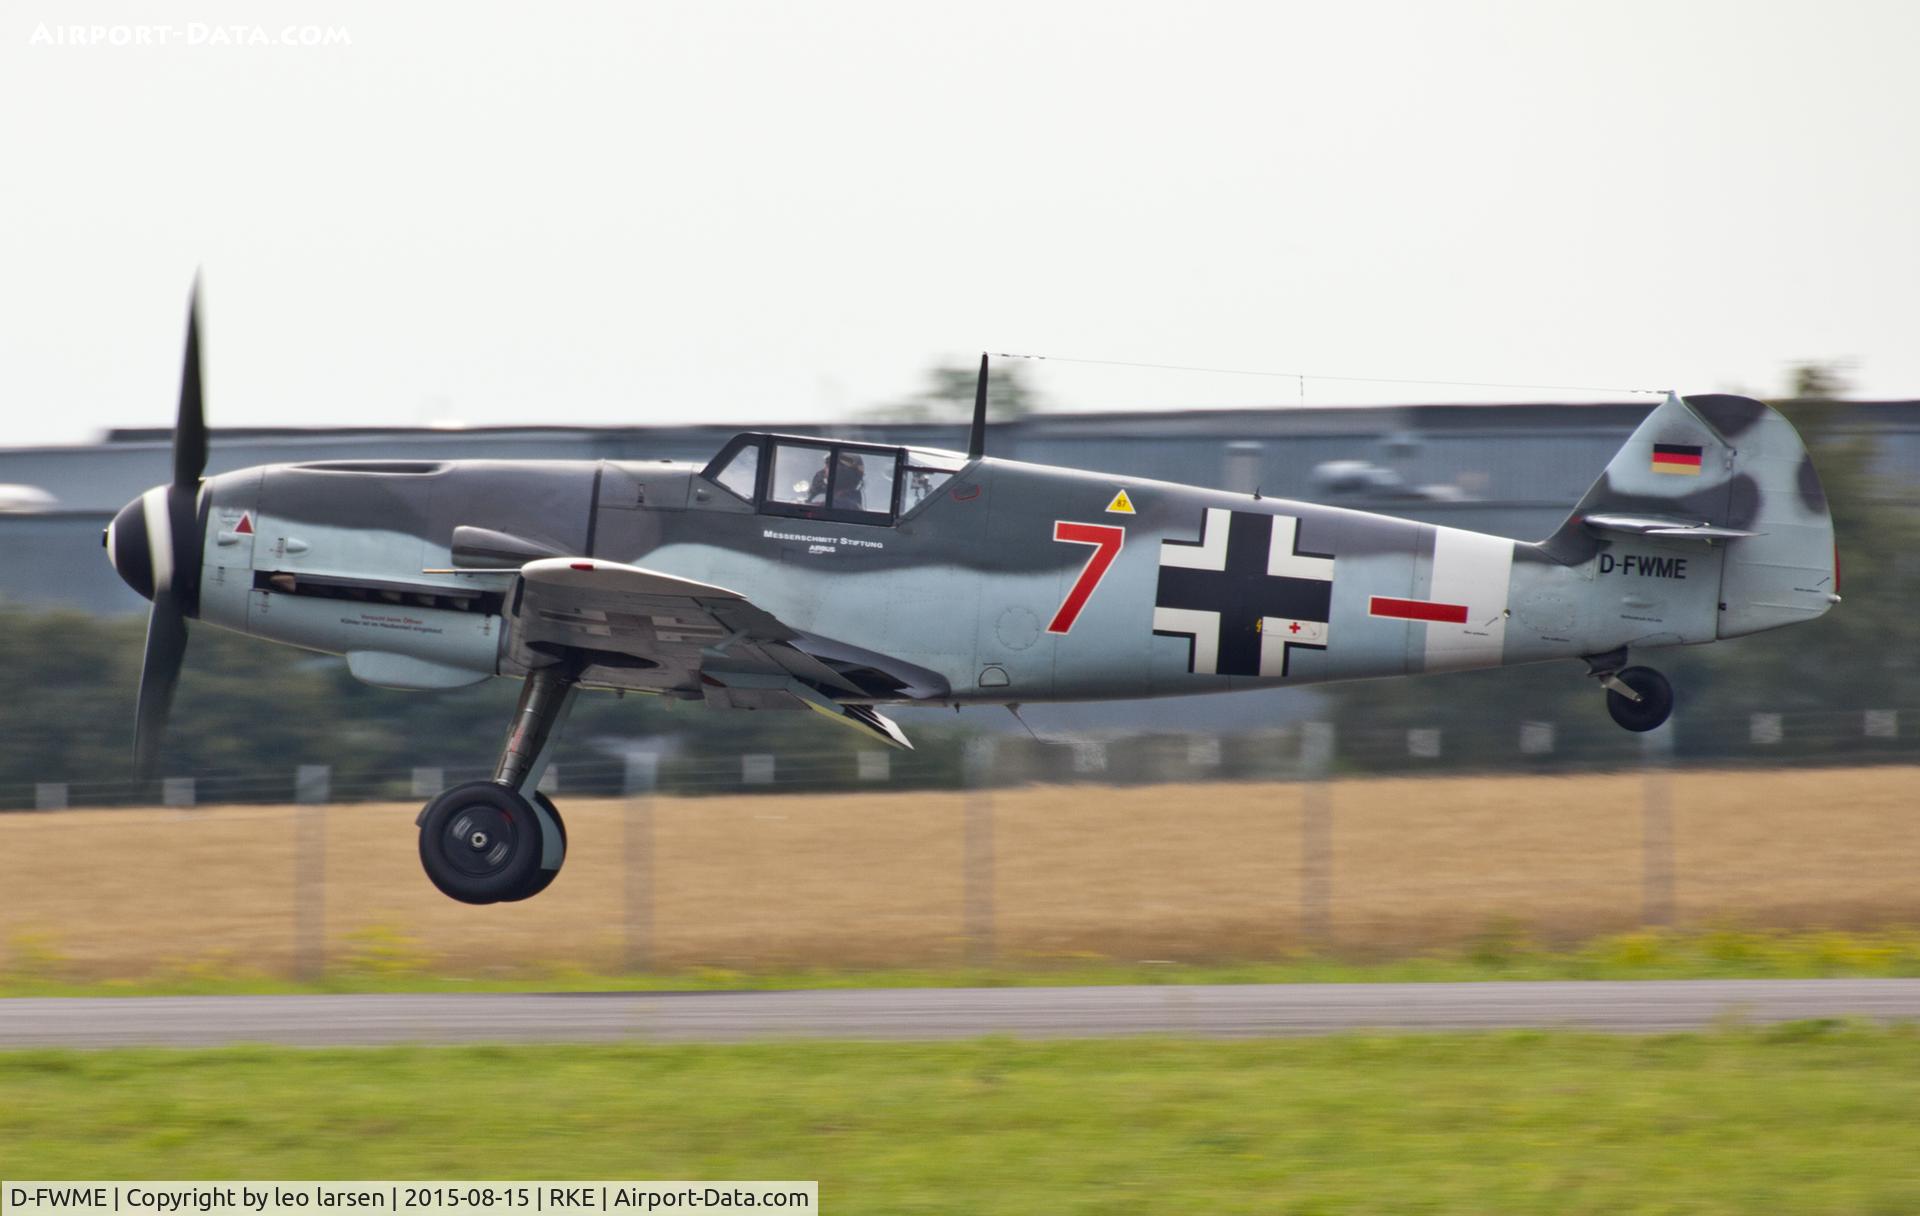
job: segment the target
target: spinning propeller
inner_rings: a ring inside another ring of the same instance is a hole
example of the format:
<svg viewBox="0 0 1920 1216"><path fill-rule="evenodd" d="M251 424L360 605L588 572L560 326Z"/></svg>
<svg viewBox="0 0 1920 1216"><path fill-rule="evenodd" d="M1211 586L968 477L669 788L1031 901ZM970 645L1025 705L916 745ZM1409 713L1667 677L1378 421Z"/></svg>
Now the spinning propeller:
<svg viewBox="0 0 1920 1216"><path fill-rule="evenodd" d="M197 277L191 294L183 370L173 442L172 482L149 490L122 508L107 528L104 539L110 562L127 584L152 602L142 667L135 726L135 764L140 777L151 777L185 655L188 617L197 616L205 521L198 514L198 495L208 453L208 440L203 414L199 332L199 283Z"/></svg>

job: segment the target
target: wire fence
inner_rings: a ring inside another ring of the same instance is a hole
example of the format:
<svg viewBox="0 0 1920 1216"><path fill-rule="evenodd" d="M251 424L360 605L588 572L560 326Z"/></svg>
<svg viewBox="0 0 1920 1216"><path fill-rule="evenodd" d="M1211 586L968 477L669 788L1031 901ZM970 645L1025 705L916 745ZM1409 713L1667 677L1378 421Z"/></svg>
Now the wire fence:
<svg viewBox="0 0 1920 1216"><path fill-rule="evenodd" d="M1382 775L1482 771L1550 773L1632 768L1650 762L1683 768L1895 763L1920 761L1920 710L1882 709L1767 712L1678 722L1639 736L1590 719L1570 726L1546 720L1495 724L1472 718L1407 728L1309 722L1228 734L1103 732L1039 737L982 734L904 752L880 748L727 754L675 749L615 751L619 744L582 742L564 748L542 786L551 793L602 797L654 791L688 796L899 789L903 791L1084 783L1125 785L1302 779L1326 772ZM41 781L0 786L0 812L96 807L359 803L427 799L451 785L491 777L490 765L458 765L370 771L303 763L275 769L213 771L142 781Z"/></svg>
<svg viewBox="0 0 1920 1216"><path fill-rule="evenodd" d="M570 775L558 787L570 835L565 868L551 889L529 901L477 909L444 899L419 872L411 802L267 805L0 816L0 847L21 860L0 903L0 977L48 980L265 974L401 976L944 966L1013 966L1064 961L1251 961L1299 956L1396 957L1518 939L1565 945L1648 928L1691 930L1891 929L1920 923L1920 831L1906 771L1885 765L1692 771L1655 763L1636 771L1355 776L1326 724L1303 724L1293 735L1296 780L1130 785L1098 781L1089 747L1050 784L1002 785L1011 740L982 741L962 757L971 788L919 793L898 789L869 762L870 793L815 797L760 765L748 787L780 796L718 796L715 787L569 800ZM423 772L416 793L459 774ZM306 772L306 793L333 795Z"/></svg>

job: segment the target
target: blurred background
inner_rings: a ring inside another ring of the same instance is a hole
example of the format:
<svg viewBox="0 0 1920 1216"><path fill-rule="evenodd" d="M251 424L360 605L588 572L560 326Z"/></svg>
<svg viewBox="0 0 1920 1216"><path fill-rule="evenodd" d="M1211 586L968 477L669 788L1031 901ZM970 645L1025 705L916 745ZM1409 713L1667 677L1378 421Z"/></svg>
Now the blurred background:
<svg viewBox="0 0 1920 1216"><path fill-rule="evenodd" d="M1645 404L1427 405L1111 413L1042 411L1014 365L995 384L1006 415L994 429L994 451L1005 457L1336 504L1531 540L1550 533L1651 406ZM1338 740L1336 765L1363 772L1582 768L1636 761L1644 742L1611 726L1597 689L1571 664L1109 705L1039 705L1022 709L1026 725L999 708L901 710L917 752L893 759L888 779L918 787L957 785L964 746L975 736L1005 736L997 769L1006 780L1248 778L1288 775L1294 759L1270 738L1308 720L1329 723ZM1920 621L1911 610L1920 589L1920 406L1910 401L1848 401L1838 372L1807 366L1774 398L1804 432L1834 507L1846 602L1820 623L1718 646L1658 653L1681 698L1673 725L1653 737L1674 763L1800 763L1911 758L1920 732ZM0 808L156 801L160 788L129 783L128 740L144 604L108 567L98 539L113 510L166 476L167 432L117 431L92 446L0 450L0 481L12 496L0 517L0 676L23 693L0 704L0 728L14 745L0 755ZM200 629L165 764L194 783L193 802L292 800L302 766L326 766L329 798L417 797L415 769L459 781L494 763L517 690L504 681L450 694L404 694L357 685L340 662ZM862 741L830 726L597 694L582 701L558 762L569 793L621 794L637 761L653 766L661 789L744 790L773 781L858 789ZM474 429L215 429L211 470L321 457L707 459L727 441L732 426ZM791 427L961 449L972 373L936 368L923 395L852 421ZM741 753L779 753L777 764L742 770Z"/></svg>
<svg viewBox="0 0 1920 1216"><path fill-rule="evenodd" d="M111 975L228 951L276 971L322 967L375 927L463 958L456 911L519 943L578 938L581 965L856 962L1084 952L1122 958L1261 956L1302 948L1409 950L1507 917L1564 938L1652 923L1888 924L1920 920L1896 873L1916 855L1905 795L1920 738L1920 362L1909 286L1920 273L1914 5L1618 4L1577 10L1510 0L1288 4L979 3L943 11L864 0L801 5L588 0L551 14L498 4L92 0L80 9L14 6L0 30L1 163L9 169L0 268L0 846L20 861L0 897L0 950ZM1666 387L1767 396L1808 438L1836 514L1846 603L1814 625L1654 658L1679 690L1673 723L1644 740L1616 729L1577 664L1143 703L902 712L917 751L883 756L829 726L609 697L582 698L552 778L580 844L555 891L518 912L440 908L412 862L412 808L493 763L515 687L412 696L356 685L339 662L197 629L160 781L134 783L126 764L142 619L98 545L109 513L164 476L185 285L204 271L211 472L280 460L387 457L705 459L746 426L959 448L977 350L1054 356L995 363L995 455L1333 503L1528 539L1548 533Z"/></svg>
<svg viewBox="0 0 1920 1216"><path fill-rule="evenodd" d="M1920 594L1920 411L1913 402L1852 400L1835 369L1803 366L1775 399L1807 437L1834 506L1846 602L1818 624L1718 646L1638 655L1670 672L1681 698L1670 725L1643 737L1617 729L1577 663L1186 699L1105 704L900 711L917 750L891 753L822 723L605 695L583 700L545 786L568 815L571 860L555 890L530 904L468 909L433 894L413 862L413 812L445 785L490 774L517 692L505 682L439 695L359 686L341 663L199 628L160 780L134 782L127 758L143 606L101 559L97 534L117 505L165 475L166 432L116 431L99 444L0 451L0 479L14 487L1 521L0 677L19 693L0 704L0 841L26 865L0 905L0 972L77 979L243 974L620 972L1276 960L1308 955L1379 959L1482 947L1492 934L1560 948L1635 930L1882 931L1920 920L1911 864L1920 835L1910 796L1920 747L1913 599ZM1320 501L1527 538L1549 533L1650 407L1555 403L1051 413L1015 366L1000 380L997 454ZM703 458L723 445L731 427L217 430L211 467L328 457ZM935 367L918 397L816 427L891 442L961 447L971 370Z"/></svg>
<svg viewBox="0 0 1920 1216"><path fill-rule="evenodd" d="M872 0L578 0L556 7L483 0L22 0L0 8L0 997L51 1031L72 1007L14 997L283 990L566 990L1384 980L1920 976L1920 324L1918 4L1523 0L982 0L943 6ZM134 782L128 761L144 608L103 560L100 528L165 473L186 287L203 273L210 470L318 458L707 458L746 427L960 448L978 351L1050 356L995 360L993 455L1345 505L1531 540L1557 524L1665 388L1766 397L1802 430L1833 505L1846 602L1814 624L1651 659L1678 691L1669 726L1629 736L1576 663L1156 702L900 713L916 751L884 753L827 724L586 695L548 777L570 832L567 867L537 900L473 908L442 898L419 870L414 814L432 793L493 765L517 686L410 695L355 684L341 662L196 628L159 778ZM1920 1212L1917 1037L1826 1020L1759 1029L1734 1007L1703 1036L1490 1035L918 1044L0 1052L0 1177L818 1178L834 1212Z"/></svg>

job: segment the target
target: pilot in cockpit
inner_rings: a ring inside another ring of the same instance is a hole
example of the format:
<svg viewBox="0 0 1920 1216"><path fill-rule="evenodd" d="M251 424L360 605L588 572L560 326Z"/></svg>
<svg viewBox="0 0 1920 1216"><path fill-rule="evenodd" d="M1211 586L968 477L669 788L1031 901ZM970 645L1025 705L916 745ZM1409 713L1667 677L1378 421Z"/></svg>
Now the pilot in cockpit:
<svg viewBox="0 0 1920 1216"><path fill-rule="evenodd" d="M864 510L864 465L861 457L854 453L843 451L838 454L838 476L833 485L833 496L831 506L835 509ZM808 489L806 501L810 504L822 503L826 501L833 458L829 457L814 475Z"/></svg>

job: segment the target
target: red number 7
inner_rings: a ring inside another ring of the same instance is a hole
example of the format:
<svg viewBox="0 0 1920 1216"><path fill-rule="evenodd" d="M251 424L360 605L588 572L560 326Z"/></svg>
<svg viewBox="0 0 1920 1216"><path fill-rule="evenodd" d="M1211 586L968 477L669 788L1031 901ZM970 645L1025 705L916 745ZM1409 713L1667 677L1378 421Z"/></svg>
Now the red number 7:
<svg viewBox="0 0 1920 1216"><path fill-rule="evenodd" d="M1048 633L1064 634L1069 632L1086 603L1114 561L1123 544L1125 531L1124 527L1062 521L1054 523L1054 541L1090 545L1095 548L1047 628Z"/></svg>

